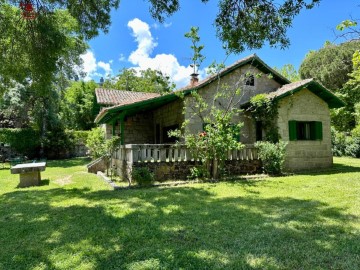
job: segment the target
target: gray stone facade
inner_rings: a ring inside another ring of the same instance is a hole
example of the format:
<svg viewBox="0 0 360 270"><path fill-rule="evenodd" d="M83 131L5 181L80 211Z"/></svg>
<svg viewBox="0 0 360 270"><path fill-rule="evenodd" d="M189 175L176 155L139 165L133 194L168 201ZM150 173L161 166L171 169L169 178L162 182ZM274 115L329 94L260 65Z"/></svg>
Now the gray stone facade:
<svg viewBox="0 0 360 270"><path fill-rule="evenodd" d="M281 139L288 142L286 154L285 168L291 171L295 171L320 168L326 168L331 166L333 161L331 146L330 115L328 104L308 90L306 89L280 100L278 110L279 114L278 123L279 131ZM323 139L318 141L312 140L305 140L289 141L289 126L288 122L291 120L302 121L321 121L323 130Z"/></svg>

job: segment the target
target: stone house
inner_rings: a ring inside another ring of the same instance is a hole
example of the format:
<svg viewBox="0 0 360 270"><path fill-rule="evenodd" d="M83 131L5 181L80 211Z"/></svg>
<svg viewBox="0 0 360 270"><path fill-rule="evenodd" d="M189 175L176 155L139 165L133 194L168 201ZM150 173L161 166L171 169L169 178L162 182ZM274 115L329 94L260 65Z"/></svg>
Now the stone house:
<svg viewBox="0 0 360 270"><path fill-rule="evenodd" d="M325 168L331 166L333 161L331 149L330 114L329 109L341 107L345 104L331 92L312 79L304 80L292 83L267 65L255 54L237 61L220 72L201 81L197 80L196 76L192 77L189 85L172 93L162 95L151 93L132 92L104 89L96 89L97 102L102 108L94 121L99 124L103 124L108 138L115 135L120 135L123 148L138 145L138 154L129 156L126 151L119 154L122 160L132 161L140 159L139 153L141 153L142 159L147 161L161 159L161 157L169 159L169 152L161 153L161 145L174 143L175 139L168 136L168 131L179 128L185 119L189 120L188 132L198 133L203 131L203 123L199 117L193 117L192 111L193 99L191 93L196 90L207 102L211 102L220 85L228 90L240 88L241 92L236 96L239 108L246 108L251 98L258 94L264 94L271 99L277 101L278 117L272 120L278 129L281 140L288 142L286 157L285 168L290 171L318 168ZM233 121L243 121L240 137L240 141L250 147L258 140L262 140L265 135L265 127L251 115L250 111L244 109ZM249 159L248 154L252 155L251 159L256 159L256 153L250 151L231 155L233 159ZM175 159L176 154L180 160L187 154L179 152L171 152L171 159ZM228 100L220 100L217 105L225 104ZM139 147L146 144L146 149ZM157 158L153 158L156 153ZM144 155L148 157L144 159Z"/></svg>

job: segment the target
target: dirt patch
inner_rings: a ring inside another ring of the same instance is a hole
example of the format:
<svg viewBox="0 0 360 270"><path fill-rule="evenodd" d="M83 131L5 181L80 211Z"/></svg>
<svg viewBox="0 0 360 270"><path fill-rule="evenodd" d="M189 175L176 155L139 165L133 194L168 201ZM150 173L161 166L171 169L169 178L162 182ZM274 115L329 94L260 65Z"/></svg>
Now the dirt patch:
<svg viewBox="0 0 360 270"><path fill-rule="evenodd" d="M72 175L69 175L69 176L59 179L55 180L54 182L62 186L67 185L72 183L72 179L71 181Z"/></svg>

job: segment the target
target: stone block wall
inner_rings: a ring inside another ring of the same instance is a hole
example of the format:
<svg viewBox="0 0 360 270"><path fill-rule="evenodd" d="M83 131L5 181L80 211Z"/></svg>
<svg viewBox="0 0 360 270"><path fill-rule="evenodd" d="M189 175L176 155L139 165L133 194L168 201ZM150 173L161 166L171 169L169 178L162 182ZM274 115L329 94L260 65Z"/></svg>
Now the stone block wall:
<svg viewBox="0 0 360 270"><path fill-rule="evenodd" d="M305 89L290 96L284 98L280 100L278 109L279 115L278 122L279 132L282 140L287 141L285 168L290 171L296 171L320 168L326 168L331 166L333 162L331 147L330 113L327 103L307 89ZM289 141L289 130L288 121L290 120L303 121L322 121L323 137L322 141L308 140Z"/></svg>
<svg viewBox="0 0 360 270"><path fill-rule="evenodd" d="M237 89L241 88L241 93L234 100L241 100L240 104L243 104L249 101L252 96L262 93L267 93L278 89L281 85L256 68L250 65L245 66L235 70L221 78L220 84L220 88L227 89L232 92ZM242 138L244 143L253 143L255 140L255 122L246 114L236 117L233 120L234 124L242 120L244 123ZM199 117L194 116L191 107L193 107L194 101L191 97L185 97L186 110L185 117L190 120L188 127L188 132L195 133L201 132L203 128L201 120ZM203 97L208 104L212 104L215 95L217 91L218 85L216 81L199 90L199 94ZM255 76L254 86L244 86L244 77L250 74L254 74ZM227 100L219 100L218 104L214 104L217 106L224 106L227 104Z"/></svg>
<svg viewBox="0 0 360 270"><path fill-rule="evenodd" d="M193 161L177 162L141 162L129 163L125 161L115 160L114 159L113 163L117 169L118 175L127 180L127 179L131 178L131 172L133 169L147 167L155 176L155 181L180 180L187 180L191 173L190 169L194 167L197 164ZM253 174L262 172L262 164L260 160L228 160L225 165L227 172L231 175Z"/></svg>
<svg viewBox="0 0 360 270"><path fill-rule="evenodd" d="M124 144L145 144L154 143L154 124L153 112L149 111L150 112L136 114L136 115L126 118L125 121Z"/></svg>
<svg viewBox="0 0 360 270"><path fill-rule="evenodd" d="M160 125L160 131L159 138L160 136L160 141L154 143L163 143L164 140L163 135L163 131L162 133L163 128L176 125L181 126L184 120L183 110L184 104L183 100L180 99L165 105L159 108L154 111L154 130L156 125Z"/></svg>

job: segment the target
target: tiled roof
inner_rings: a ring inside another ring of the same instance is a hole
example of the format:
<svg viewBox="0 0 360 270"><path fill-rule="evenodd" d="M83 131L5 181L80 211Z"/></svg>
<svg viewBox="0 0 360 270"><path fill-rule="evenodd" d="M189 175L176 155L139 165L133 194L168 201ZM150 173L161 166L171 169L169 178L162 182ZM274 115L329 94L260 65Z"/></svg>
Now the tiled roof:
<svg viewBox="0 0 360 270"><path fill-rule="evenodd" d="M315 80L311 78L312 79L307 79L295 82L288 84L285 85L273 92L270 92L268 95L269 98L275 98L279 96L283 95L300 87L305 86L309 83Z"/></svg>
<svg viewBox="0 0 360 270"><path fill-rule="evenodd" d="M98 104L103 105L108 105L112 106L117 105L124 105L133 103L150 99L155 97L159 97L160 95L161 94L153 93L137 92L109 89L97 88L95 91L97 102Z"/></svg>

